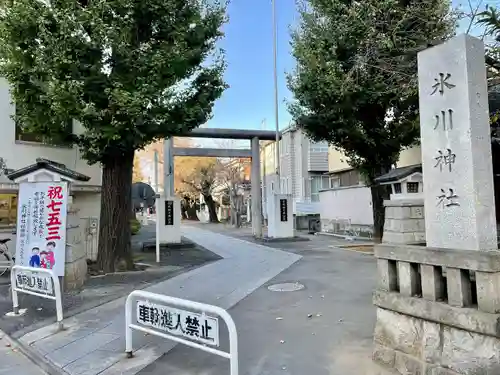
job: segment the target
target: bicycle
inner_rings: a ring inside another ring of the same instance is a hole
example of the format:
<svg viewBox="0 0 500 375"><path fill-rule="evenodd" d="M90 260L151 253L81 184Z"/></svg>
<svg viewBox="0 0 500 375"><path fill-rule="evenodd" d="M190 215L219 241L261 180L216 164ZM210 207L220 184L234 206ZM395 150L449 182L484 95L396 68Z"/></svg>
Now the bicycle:
<svg viewBox="0 0 500 375"><path fill-rule="evenodd" d="M3 276L7 271L11 269L14 264L15 260L15 257L12 257L9 251L9 249L7 243L12 239L8 238L2 238L4 239L0 239L0 276Z"/></svg>

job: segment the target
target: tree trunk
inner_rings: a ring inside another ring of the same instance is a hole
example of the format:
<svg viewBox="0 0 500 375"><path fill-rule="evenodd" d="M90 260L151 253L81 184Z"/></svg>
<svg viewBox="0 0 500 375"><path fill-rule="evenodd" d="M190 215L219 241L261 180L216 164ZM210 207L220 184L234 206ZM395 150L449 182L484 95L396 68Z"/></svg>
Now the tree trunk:
<svg viewBox="0 0 500 375"><path fill-rule="evenodd" d="M371 188L372 201L373 217L374 226L373 239L374 242L379 243L382 241L385 217L385 209L383 203L384 199L386 199L386 195L388 195L383 192L386 191L386 186L382 185L372 185Z"/></svg>
<svg viewBox="0 0 500 375"><path fill-rule="evenodd" d="M185 199L184 198L181 202L181 215L183 220L187 220L188 218L187 210L189 206L188 201L187 203Z"/></svg>
<svg viewBox="0 0 500 375"><path fill-rule="evenodd" d="M215 203L211 195L209 194L207 195L203 194L204 199L206 204L209 211L209 221L212 223L217 223L219 222L216 211Z"/></svg>
<svg viewBox="0 0 500 375"><path fill-rule="evenodd" d="M188 220L199 221L199 219L197 215L196 209L196 205L190 205L187 210L186 212L188 217Z"/></svg>
<svg viewBox="0 0 500 375"><path fill-rule="evenodd" d="M375 178L386 173L390 170L390 167L381 167L381 173L374 173L370 176L369 176L372 200L373 221L374 223L373 240L376 244L382 242L385 218L385 209L383 204L384 200L389 199L388 189L386 185L381 185L374 182Z"/></svg>
<svg viewBox="0 0 500 375"><path fill-rule="evenodd" d="M124 259L129 269L133 268L131 249L131 243L130 214L132 211L132 204L131 193L134 152L132 151L127 154L108 158L103 163L101 197L101 209L100 220L99 243L97 263L100 270L104 271L105 273L114 272L116 262Z"/></svg>

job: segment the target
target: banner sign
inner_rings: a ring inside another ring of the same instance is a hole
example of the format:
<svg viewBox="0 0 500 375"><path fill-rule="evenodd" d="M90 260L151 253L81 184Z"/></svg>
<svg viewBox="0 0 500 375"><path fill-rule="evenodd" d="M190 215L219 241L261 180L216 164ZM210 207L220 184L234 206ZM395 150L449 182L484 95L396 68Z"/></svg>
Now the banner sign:
<svg viewBox="0 0 500 375"><path fill-rule="evenodd" d="M19 185L17 228L16 257L16 264L29 267L51 269L55 272L56 276L64 276L65 264L66 223L68 192L67 182L24 182Z"/></svg>

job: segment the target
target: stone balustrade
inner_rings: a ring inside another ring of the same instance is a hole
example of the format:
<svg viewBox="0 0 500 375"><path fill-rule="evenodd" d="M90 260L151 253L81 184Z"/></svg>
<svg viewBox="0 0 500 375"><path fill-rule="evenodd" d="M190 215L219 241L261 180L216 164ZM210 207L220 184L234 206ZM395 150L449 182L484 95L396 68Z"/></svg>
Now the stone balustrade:
<svg viewBox="0 0 500 375"><path fill-rule="evenodd" d="M375 246L378 271L378 282L374 297L374 304L378 307L375 340L374 360L402 374L469 375L500 373L500 251L472 251L428 248L424 246L385 243ZM477 372L486 369L494 372Z"/></svg>
<svg viewBox="0 0 500 375"><path fill-rule="evenodd" d="M379 291L398 292L403 296L410 297L421 297L426 300L442 302L451 306L462 307L473 307L483 312L496 314L500 312L500 251L459 251L447 249L436 249L413 245L403 245L381 244L376 246L376 253L379 273L378 286Z"/></svg>

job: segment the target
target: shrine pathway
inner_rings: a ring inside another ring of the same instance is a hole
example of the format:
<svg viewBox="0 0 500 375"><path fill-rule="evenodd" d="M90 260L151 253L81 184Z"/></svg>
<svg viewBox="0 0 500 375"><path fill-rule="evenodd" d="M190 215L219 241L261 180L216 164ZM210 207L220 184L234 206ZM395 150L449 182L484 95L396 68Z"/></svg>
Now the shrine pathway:
<svg viewBox="0 0 500 375"><path fill-rule="evenodd" d="M15 342L11 341L9 337L2 331L0 331L0 375L9 375L13 374L26 375L46 375L46 373L40 369L37 365L32 362L20 351Z"/></svg>
<svg viewBox="0 0 500 375"><path fill-rule="evenodd" d="M229 310L238 330L240 375L386 375L386 371L374 365L371 359L373 347L373 335L376 313L372 300L372 293L376 279L376 261L372 255L341 249L342 241L326 236L305 236L311 240L304 242L270 243L267 245L302 255L300 260L263 285ZM141 371L139 375L229 375L228 360L182 345L178 346ZM296 283L304 285L302 290L290 292L277 292L269 290L269 286L281 283ZM219 225L204 225L203 227L232 236L246 236L245 231L224 228ZM223 351L228 349L227 330L221 326L220 338Z"/></svg>
<svg viewBox="0 0 500 375"><path fill-rule="evenodd" d="M173 342L135 332L133 338L135 353L134 359L126 359L124 355L125 344L124 297L87 311L65 320L66 330L56 333L54 324L27 334L19 339L35 362L44 362L52 367L54 374L59 369L61 374L80 375L124 375L137 373L161 357L175 346ZM301 259L300 255L252 243L239 239L201 229L196 226L186 226L182 228L184 236L222 257L223 259L196 269L160 283L146 289L148 291L220 306L229 309L265 283Z"/></svg>

